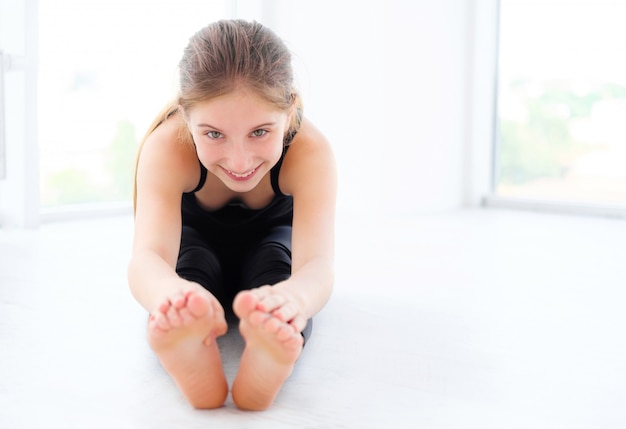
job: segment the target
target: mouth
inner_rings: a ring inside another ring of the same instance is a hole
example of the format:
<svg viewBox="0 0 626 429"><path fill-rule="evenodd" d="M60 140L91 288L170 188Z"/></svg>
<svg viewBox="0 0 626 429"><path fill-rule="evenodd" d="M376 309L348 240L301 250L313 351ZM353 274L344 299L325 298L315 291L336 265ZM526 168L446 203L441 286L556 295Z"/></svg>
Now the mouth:
<svg viewBox="0 0 626 429"><path fill-rule="evenodd" d="M249 179L254 176L254 174L258 171L259 167L258 166L253 169L247 172L241 173L237 173L235 172L222 167L226 174L234 180L239 181L244 181Z"/></svg>

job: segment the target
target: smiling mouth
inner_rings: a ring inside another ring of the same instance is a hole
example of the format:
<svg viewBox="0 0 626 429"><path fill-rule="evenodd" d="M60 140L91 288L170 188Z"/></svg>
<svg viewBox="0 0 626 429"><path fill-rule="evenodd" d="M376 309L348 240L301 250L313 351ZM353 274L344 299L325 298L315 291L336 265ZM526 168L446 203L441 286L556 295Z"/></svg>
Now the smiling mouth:
<svg viewBox="0 0 626 429"><path fill-rule="evenodd" d="M255 168L245 173L240 174L224 168L225 171L231 176L236 179L240 180L244 180L252 176L258 169L258 167Z"/></svg>

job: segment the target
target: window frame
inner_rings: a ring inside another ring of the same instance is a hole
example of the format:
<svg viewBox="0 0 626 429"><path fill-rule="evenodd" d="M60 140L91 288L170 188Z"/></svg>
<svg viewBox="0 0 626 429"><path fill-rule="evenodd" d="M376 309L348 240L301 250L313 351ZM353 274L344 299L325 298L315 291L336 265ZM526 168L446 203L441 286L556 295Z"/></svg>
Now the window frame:
<svg viewBox="0 0 626 429"><path fill-rule="evenodd" d="M19 2L0 0L0 48L3 53L2 57L3 91L0 101L3 105L2 130L5 171L0 183L0 227L36 228L39 224L39 167L38 160L37 127L31 125L37 122L37 74L38 52L38 0L26 0Z"/></svg>

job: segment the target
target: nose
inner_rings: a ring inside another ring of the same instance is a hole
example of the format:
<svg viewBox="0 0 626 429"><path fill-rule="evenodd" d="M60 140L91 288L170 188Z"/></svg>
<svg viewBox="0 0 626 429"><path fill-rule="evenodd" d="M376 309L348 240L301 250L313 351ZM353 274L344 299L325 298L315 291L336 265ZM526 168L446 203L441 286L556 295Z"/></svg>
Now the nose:
<svg viewBox="0 0 626 429"><path fill-rule="evenodd" d="M235 143L231 145L230 150L228 154L228 159L227 168L231 171L236 173L241 174L248 172L255 167L253 164L253 159L252 155L249 150L243 143Z"/></svg>

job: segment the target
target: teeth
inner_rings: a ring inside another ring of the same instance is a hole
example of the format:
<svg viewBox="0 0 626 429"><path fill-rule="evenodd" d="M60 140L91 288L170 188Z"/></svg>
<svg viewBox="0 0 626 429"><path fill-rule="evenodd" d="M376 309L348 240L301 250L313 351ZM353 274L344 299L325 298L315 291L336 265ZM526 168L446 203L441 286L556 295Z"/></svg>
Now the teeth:
<svg viewBox="0 0 626 429"><path fill-rule="evenodd" d="M230 174L237 178L244 178L248 177L254 173L256 169L254 169L244 174L239 174L228 170Z"/></svg>

